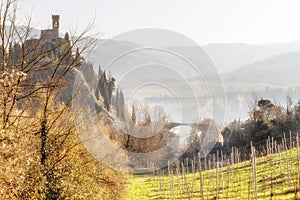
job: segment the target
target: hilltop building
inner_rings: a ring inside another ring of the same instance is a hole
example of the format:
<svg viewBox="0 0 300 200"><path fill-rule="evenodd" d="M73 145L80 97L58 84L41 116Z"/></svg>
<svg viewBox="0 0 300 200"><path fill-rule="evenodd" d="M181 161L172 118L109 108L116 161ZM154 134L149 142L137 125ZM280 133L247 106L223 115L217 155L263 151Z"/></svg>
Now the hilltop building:
<svg viewBox="0 0 300 200"><path fill-rule="evenodd" d="M59 36L59 27L60 15L52 15L52 29L47 29L41 30L41 32L40 39L42 43L51 42L53 38L58 38Z"/></svg>

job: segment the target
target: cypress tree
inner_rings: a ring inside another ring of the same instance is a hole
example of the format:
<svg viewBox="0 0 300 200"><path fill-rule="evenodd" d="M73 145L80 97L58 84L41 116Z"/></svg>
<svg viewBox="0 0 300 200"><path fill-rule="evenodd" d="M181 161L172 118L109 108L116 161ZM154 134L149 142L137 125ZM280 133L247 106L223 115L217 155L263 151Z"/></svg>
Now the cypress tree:
<svg viewBox="0 0 300 200"><path fill-rule="evenodd" d="M125 101L124 103L124 95L122 91L123 90L120 90L119 97L119 110L120 118L121 120L125 120L124 105Z"/></svg>
<svg viewBox="0 0 300 200"><path fill-rule="evenodd" d="M136 117L135 108L136 107L132 106L132 113L131 118L134 124L136 123Z"/></svg>
<svg viewBox="0 0 300 200"><path fill-rule="evenodd" d="M120 114L119 103L119 91L117 88L116 95L115 104L116 110L116 114L119 119Z"/></svg>

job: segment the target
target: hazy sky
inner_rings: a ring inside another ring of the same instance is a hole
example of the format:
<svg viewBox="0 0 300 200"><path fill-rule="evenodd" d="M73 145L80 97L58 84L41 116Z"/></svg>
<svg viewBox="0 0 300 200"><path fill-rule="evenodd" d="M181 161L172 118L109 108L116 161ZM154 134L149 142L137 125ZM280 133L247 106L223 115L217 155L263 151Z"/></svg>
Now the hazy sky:
<svg viewBox="0 0 300 200"><path fill-rule="evenodd" d="M101 32L103 38L108 38L125 31L141 28L164 28L179 32L202 44L221 42L267 43L280 42L286 42L296 40L300 40L300 0L184 0L95 0L87 0L83 1L71 0L53 0L49 1L37 0L22 0L19 4L19 17L29 16L31 12L33 25L37 28L49 28L51 25L51 14L61 14L61 33L77 28L79 32L95 17L95 31Z"/></svg>

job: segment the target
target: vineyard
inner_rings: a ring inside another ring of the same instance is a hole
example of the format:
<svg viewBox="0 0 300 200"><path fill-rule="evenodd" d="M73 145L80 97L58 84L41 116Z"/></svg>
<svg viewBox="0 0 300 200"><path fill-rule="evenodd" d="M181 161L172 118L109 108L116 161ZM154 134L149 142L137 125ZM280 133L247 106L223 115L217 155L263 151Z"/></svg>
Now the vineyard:
<svg viewBox="0 0 300 200"><path fill-rule="evenodd" d="M241 154L237 149L233 148L230 156L223 155L222 151L210 155L204 159L195 158L189 160L187 159L180 163L170 163L166 169L156 171L151 174L139 175L135 175L130 179L127 189L127 199L218 199L276 199L280 200L285 199L300 199L300 154L299 139L298 135L294 138L290 137L286 139L285 135L282 141L279 145L271 137L266 141L264 151L257 151L251 144L251 152L247 161L240 161Z"/></svg>

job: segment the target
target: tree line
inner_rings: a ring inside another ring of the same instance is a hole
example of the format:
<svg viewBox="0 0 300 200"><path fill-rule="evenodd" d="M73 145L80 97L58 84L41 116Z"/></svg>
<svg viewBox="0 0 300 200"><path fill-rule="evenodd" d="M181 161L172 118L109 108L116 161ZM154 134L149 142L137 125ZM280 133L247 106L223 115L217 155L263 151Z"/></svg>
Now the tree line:
<svg viewBox="0 0 300 200"><path fill-rule="evenodd" d="M288 95L286 99L286 105L284 106L273 103L270 99L259 98L255 97L253 102L249 105L249 118L243 122L239 120L235 120L230 123L223 129L222 134L224 139L223 152L230 152L232 147L238 147L242 148L246 150L250 150L250 141L252 141L254 146L257 148L265 143L268 138L272 138L280 143L283 137L284 133L287 134L291 133L292 138L300 129L300 100L295 104L293 104L291 96Z"/></svg>

